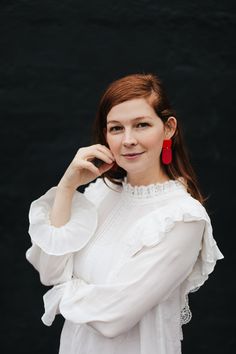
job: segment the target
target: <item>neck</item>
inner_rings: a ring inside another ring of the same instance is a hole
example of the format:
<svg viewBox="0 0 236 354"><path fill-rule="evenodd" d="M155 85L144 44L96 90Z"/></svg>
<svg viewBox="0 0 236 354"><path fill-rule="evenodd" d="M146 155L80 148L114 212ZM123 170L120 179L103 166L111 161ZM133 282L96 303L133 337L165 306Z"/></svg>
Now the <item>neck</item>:
<svg viewBox="0 0 236 354"><path fill-rule="evenodd" d="M150 184L163 183L169 180L170 178L163 172L165 171L160 170L159 173L154 174L156 175L150 175L147 173L139 173L141 174L136 173L133 175L129 173L127 173L127 183L128 183L133 186L138 186L143 185L145 186Z"/></svg>

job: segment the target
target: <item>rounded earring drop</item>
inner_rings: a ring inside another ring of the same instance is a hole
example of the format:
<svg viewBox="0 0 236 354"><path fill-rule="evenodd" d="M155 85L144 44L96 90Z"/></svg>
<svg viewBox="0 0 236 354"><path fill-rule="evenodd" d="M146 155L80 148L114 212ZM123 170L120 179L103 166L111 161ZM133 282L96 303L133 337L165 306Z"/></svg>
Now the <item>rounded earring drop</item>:
<svg viewBox="0 0 236 354"><path fill-rule="evenodd" d="M171 163L172 161L172 150L171 148L172 144L172 140L170 139L166 139L163 141L162 154L162 160L163 164L167 165Z"/></svg>

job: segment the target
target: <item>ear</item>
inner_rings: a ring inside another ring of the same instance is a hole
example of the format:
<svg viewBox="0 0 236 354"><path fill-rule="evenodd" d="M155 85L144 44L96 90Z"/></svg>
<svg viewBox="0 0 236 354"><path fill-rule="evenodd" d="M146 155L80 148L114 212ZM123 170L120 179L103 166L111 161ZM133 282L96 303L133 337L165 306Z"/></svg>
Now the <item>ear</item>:
<svg viewBox="0 0 236 354"><path fill-rule="evenodd" d="M175 117L171 116L170 116L167 121L166 121L164 125L165 137L166 139L170 139L174 134L176 130L177 126L177 121Z"/></svg>

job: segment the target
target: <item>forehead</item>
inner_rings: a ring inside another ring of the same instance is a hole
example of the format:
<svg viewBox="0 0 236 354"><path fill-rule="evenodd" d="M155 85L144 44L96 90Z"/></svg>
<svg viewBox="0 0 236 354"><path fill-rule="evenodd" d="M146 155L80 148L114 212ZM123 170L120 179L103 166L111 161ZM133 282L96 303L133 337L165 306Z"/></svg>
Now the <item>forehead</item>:
<svg viewBox="0 0 236 354"><path fill-rule="evenodd" d="M139 98L137 99L129 100L121 103L113 107L112 108L109 112L107 116L107 123L113 120L118 121L130 120L139 117L143 117L148 116L155 117L156 115L155 111L154 110L150 104L143 98Z"/></svg>

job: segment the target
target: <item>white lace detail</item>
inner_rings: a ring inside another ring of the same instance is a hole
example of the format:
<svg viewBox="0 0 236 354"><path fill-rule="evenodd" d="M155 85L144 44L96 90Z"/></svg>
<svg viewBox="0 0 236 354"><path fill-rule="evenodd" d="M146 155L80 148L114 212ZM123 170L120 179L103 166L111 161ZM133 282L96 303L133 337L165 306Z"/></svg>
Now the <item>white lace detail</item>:
<svg viewBox="0 0 236 354"><path fill-rule="evenodd" d="M153 198L153 196L156 196L162 194L168 193L174 190L179 189L185 189L185 187L181 181L181 179L175 180L170 180L162 183L150 184L146 186L145 185L137 186L133 186L129 183L127 183L127 178L125 177L124 181L122 181L123 188L124 192L133 197L140 198Z"/></svg>
<svg viewBox="0 0 236 354"><path fill-rule="evenodd" d="M190 309L189 304L188 294L186 295L185 296L185 302L184 306L181 311L180 316L180 320L181 326L190 322L192 318L192 313ZM199 286L195 288L191 290L190 289L190 293L195 292L199 290L200 286Z"/></svg>
<svg viewBox="0 0 236 354"><path fill-rule="evenodd" d="M180 316L180 320L181 326L185 324L189 323L192 317L192 315L191 311L189 307L188 295L186 295L185 300L185 305L183 309L181 311Z"/></svg>

